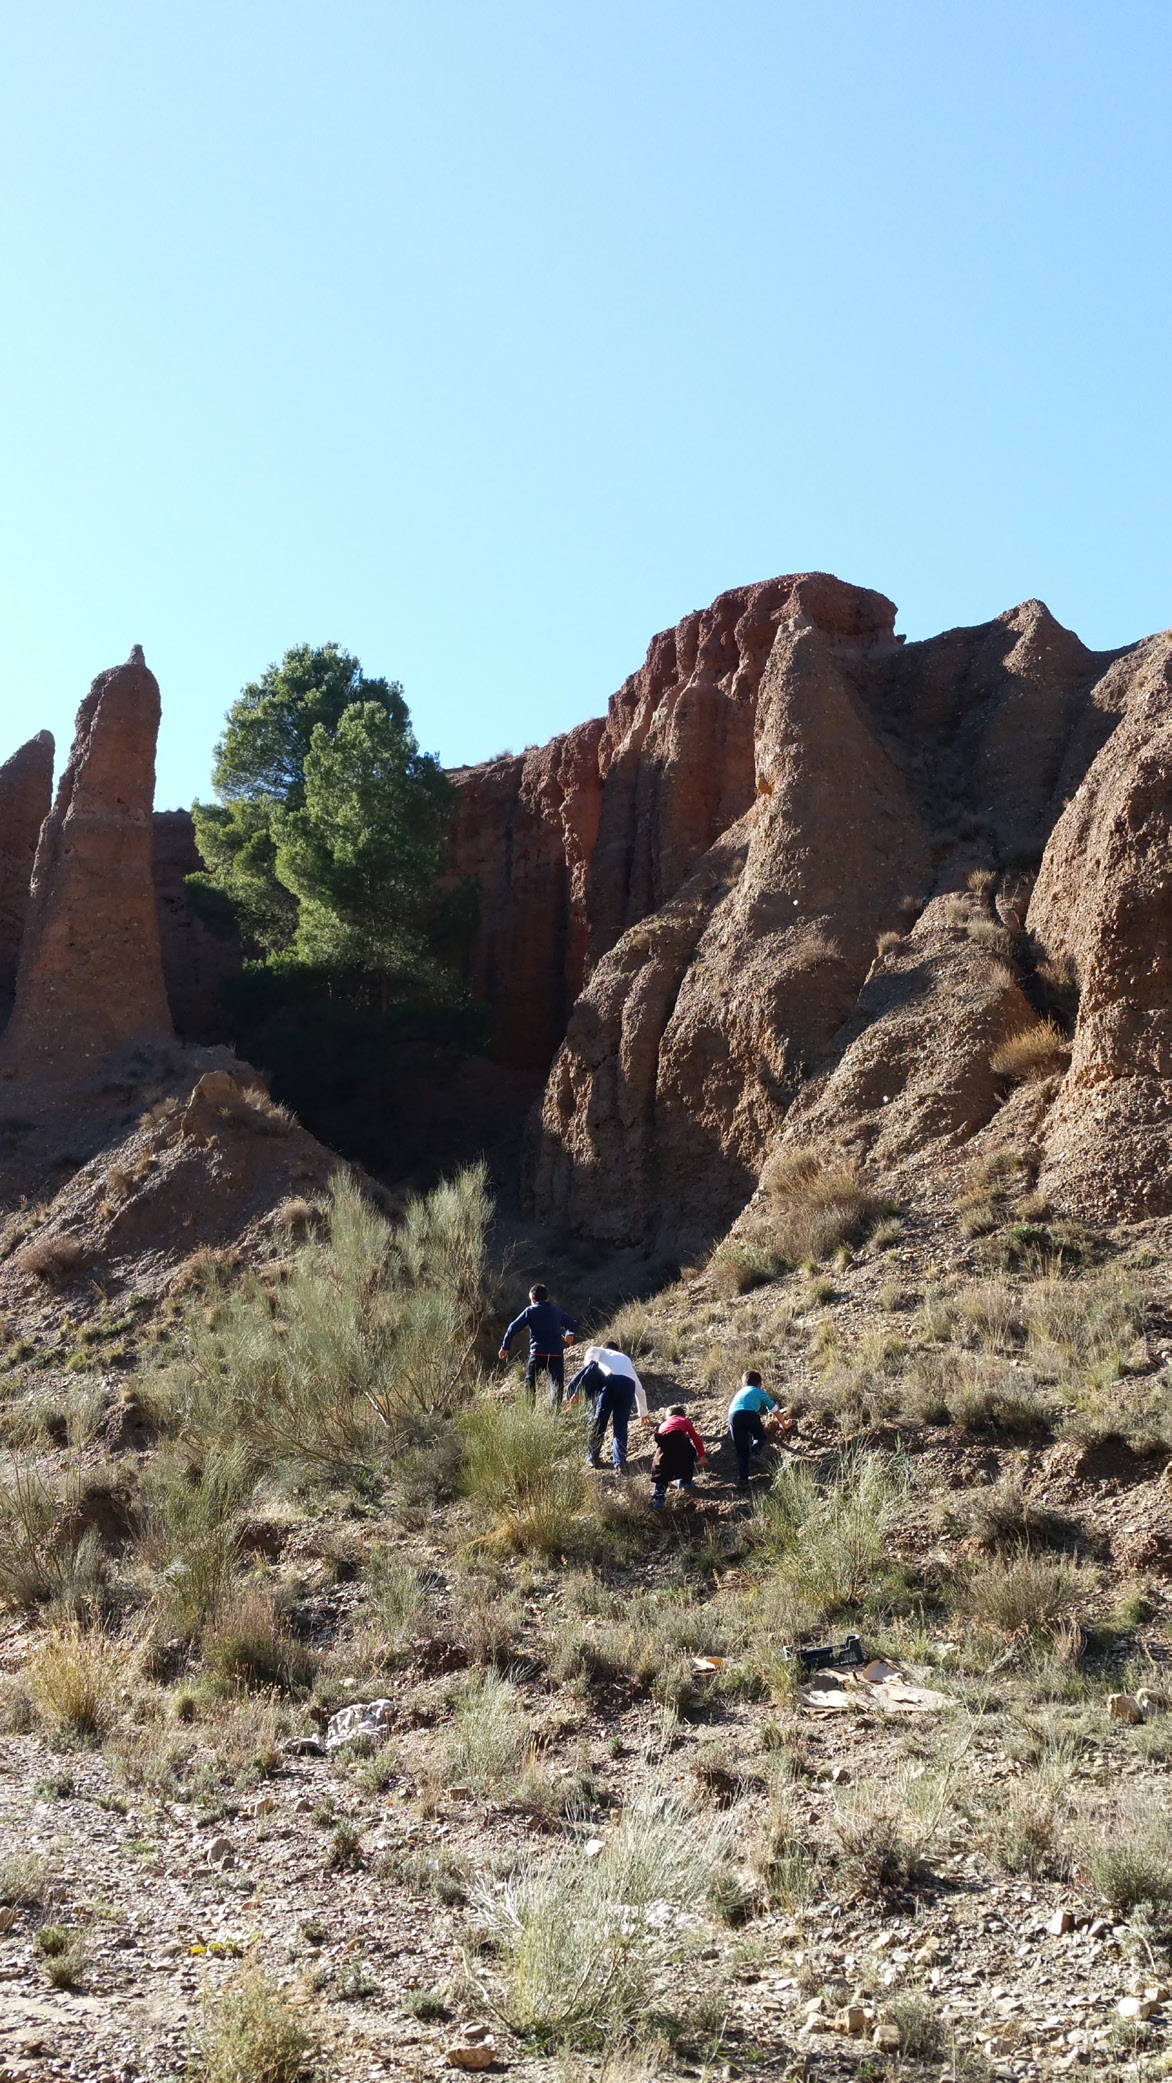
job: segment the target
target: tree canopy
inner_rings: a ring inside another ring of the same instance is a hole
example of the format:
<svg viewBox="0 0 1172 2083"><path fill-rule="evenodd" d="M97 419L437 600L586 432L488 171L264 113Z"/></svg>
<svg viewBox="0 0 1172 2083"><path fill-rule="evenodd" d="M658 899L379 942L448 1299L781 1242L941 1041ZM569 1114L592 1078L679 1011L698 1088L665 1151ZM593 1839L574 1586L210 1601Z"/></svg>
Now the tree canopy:
<svg viewBox="0 0 1172 2083"><path fill-rule="evenodd" d="M429 968L429 928L453 804L452 789L434 757L420 752L399 682L364 677L360 663L336 644L295 646L257 682L246 685L228 713L213 772L216 803L194 805L195 830L207 873L192 879L196 900L211 925L227 913L264 956L296 959L332 972L421 973Z"/></svg>

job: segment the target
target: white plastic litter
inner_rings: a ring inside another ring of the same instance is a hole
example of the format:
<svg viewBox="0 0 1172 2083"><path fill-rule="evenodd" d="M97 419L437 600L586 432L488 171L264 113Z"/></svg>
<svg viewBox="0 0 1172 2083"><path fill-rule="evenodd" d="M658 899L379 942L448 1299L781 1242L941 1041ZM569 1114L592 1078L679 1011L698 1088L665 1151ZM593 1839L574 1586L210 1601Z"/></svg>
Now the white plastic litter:
<svg viewBox="0 0 1172 2083"><path fill-rule="evenodd" d="M325 1739L326 1752L330 1753L362 1734L383 1735L394 1719L395 1711L394 1703L388 1699L379 1699L368 1703L357 1703L338 1712L328 1722Z"/></svg>

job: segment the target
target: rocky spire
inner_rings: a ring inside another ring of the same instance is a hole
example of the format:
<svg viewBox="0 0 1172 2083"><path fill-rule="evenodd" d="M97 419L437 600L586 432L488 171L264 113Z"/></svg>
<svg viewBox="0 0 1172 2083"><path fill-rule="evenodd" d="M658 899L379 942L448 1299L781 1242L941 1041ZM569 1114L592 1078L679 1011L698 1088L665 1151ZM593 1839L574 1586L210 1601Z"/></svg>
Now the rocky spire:
<svg viewBox="0 0 1172 2083"><path fill-rule="evenodd" d="M96 678L78 713L72 752L40 834L17 976L15 1006L0 1044L0 1074L12 1079L67 1081L103 1057L134 1043L165 1038L173 1032L164 984L152 878L154 759L160 711L159 688L136 645L127 663Z"/></svg>

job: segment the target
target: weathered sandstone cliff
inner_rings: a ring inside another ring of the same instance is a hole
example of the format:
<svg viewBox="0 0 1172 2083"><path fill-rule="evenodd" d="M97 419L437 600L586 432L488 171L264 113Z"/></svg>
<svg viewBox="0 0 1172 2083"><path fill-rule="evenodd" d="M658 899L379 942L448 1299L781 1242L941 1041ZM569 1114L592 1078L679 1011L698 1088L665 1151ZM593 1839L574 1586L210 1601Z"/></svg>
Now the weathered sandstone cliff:
<svg viewBox="0 0 1172 2083"><path fill-rule="evenodd" d="M5 1020L10 1010L28 908L31 877L39 834L51 804L54 746L52 735L45 730L27 742L0 766L0 1024Z"/></svg>
<svg viewBox="0 0 1172 2083"><path fill-rule="evenodd" d="M187 810L154 812L152 869L163 970L170 1012L177 1035L185 1041L206 1044L224 1040L227 1031L221 989L242 967L242 951L238 941L221 939L209 931L191 908L184 883L187 876L203 869L204 863L196 844L193 818Z"/></svg>
<svg viewBox="0 0 1172 2083"><path fill-rule="evenodd" d="M1172 1041L1169 1028L1172 901L1165 894L1172 750L1169 638L1095 655L1033 601L980 626L910 645L894 637L891 603L821 574L739 589L653 642L646 664L613 699L607 718L524 756L459 773L461 866L480 874L487 898L472 980L497 1008L497 1050L506 1061L540 1061L565 1023L531 1144L528 1185L535 1214L614 1242L694 1246L727 1225L752 1191L767 1153L786 1142L840 1150L889 1181L964 1162L993 1137L1009 1091L990 1063L1000 1044L1052 1008L1045 979L1065 968L1079 995L1070 1074L1047 1079L1008 1112L1056 1205L1124 1214L1172 1208Z"/></svg>

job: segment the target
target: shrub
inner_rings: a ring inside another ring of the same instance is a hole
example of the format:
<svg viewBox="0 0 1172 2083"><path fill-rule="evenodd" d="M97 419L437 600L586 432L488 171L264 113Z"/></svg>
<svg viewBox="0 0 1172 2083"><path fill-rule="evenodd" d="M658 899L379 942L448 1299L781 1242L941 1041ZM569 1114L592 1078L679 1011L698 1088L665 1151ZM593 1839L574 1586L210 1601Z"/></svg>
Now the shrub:
<svg viewBox="0 0 1172 2083"><path fill-rule="evenodd" d="M1147 1902L1157 1908L1172 1903L1172 1818L1166 1806L1157 1807L1149 1795L1141 1797L1129 1791L1113 1819L1089 1840L1085 1848L1086 1863L1095 1884L1105 1901L1116 1910L1127 1911Z"/></svg>
<svg viewBox="0 0 1172 2083"><path fill-rule="evenodd" d="M1035 1505L1025 1498L1019 1483L1008 1477L975 1496L969 1507L969 1527L983 1547L997 1549L1018 1549L1033 1546L1064 1546L1075 1531L1070 1521L1042 1506Z"/></svg>
<svg viewBox="0 0 1172 2083"><path fill-rule="evenodd" d="M997 1152L973 1168L955 1208L962 1233L971 1238L989 1234L1008 1218L1015 1204L1031 1185L1031 1169L1025 1157L1019 1151L1008 1149Z"/></svg>
<svg viewBox="0 0 1172 2083"><path fill-rule="evenodd" d="M417 1623L426 1610L425 1592L418 1571L407 1564L393 1560L386 1551L381 1551L372 1561L365 1578L366 1589L371 1603L394 1649L403 1649L415 1632Z"/></svg>
<svg viewBox="0 0 1172 2083"><path fill-rule="evenodd" d="M42 1926L37 1935L37 1945L43 1956L46 1978L54 1988L61 1990L73 1988L81 1981L88 1963L88 1950L82 1935L61 1926Z"/></svg>
<svg viewBox="0 0 1172 2083"><path fill-rule="evenodd" d="M625 2022L645 2006L658 1973L692 1950L714 1878L729 1859L732 1841L727 1823L718 1818L703 1823L677 1805L667 1805L657 1814L628 1810L600 1856L589 1860L581 1847L544 1860L528 1855L501 1894L482 1880L475 1898L488 1937L498 1946L504 1973L499 2005L514 2031L562 2039L576 2026Z"/></svg>
<svg viewBox="0 0 1172 2083"><path fill-rule="evenodd" d="M327 1235L307 1239L292 1256L287 1276L275 1291L254 1271L211 1307L193 1302L185 1319L187 1357L176 1384L182 1417L195 1436L243 1439L257 1467L276 1458L366 1478L370 1466L409 1437L422 1416L431 1424L465 1400L476 1380L475 1346L483 1307L484 1238L491 1211L484 1167L478 1165L408 1205L399 1229L392 1229L348 1176L339 1172L331 1183Z"/></svg>
<svg viewBox="0 0 1172 2083"><path fill-rule="evenodd" d="M842 1243L858 1241L878 1215L890 1212L862 1182L856 1169L850 1164L830 1165L812 1148L778 1152L764 1167L761 1182L768 1196L768 1244L778 1262L793 1266L823 1260Z"/></svg>
<svg viewBox="0 0 1172 2083"><path fill-rule="evenodd" d="M1012 969L1014 950L1014 937L1003 925L989 918L975 918L968 921L967 932L970 941L983 948L997 960L1008 968Z"/></svg>
<svg viewBox="0 0 1172 2083"><path fill-rule="evenodd" d="M624 1351L633 1358L643 1357L660 1360L669 1365L674 1364L680 1357L679 1339L673 1330L659 1321L650 1307L645 1302L633 1301L620 1308L598 1336L599 1343Z"/></svg>
<svg viewBox="0 0 1172 2083"><path fill-rule="evenodd" d="M899 2052L902 2059L919 2063L938 2062L948 2052L946 2028L937 2006L929 1999L911 1992L892 1995L887 2001L886 2009L899 2034Z"/></svg>
<svg viewBox="0 0 1172 2083"><path fill-rule="evenodd" d="M106 1734L116 1718L122 1690L137 1669L137 1653L99 1629L83 1629L75 1618L45 1633L30 1657L29 1674L33 1695L51 1731L75 1740L94 1741Z"/></svg>
<svg viewBox="0 0 1172 2083"><path fill-rule="evenodd" d="M878 937L876 945L877 957L881 960L902 946L904 937L900 932L892 930L881 932Z"/></svg>
<svg viewBox="0 0 1172 2083"><path fill-rule="evenodd" d="M0 1488L0 1599L25 1609L52 1599L82 1607L97 1598L105 1577L97 1530L87 1525L79 1506L83 1489L80 1468L64 1478L51 1478L37 1463L13 1457Z"/></svg>
<svg viewBox="0 0 1172 2083"><path fill-rule="evenodd" d="M1003 1789L1002 1795L989 1820L993 1855L1004 1871L1039 1877L1056 1871L1065 1811L1068 1804L1068 1772L1045 1767L1027 1773Z"/></svg>
<svg viewBox="0 0 1172 2083"><path fill-rule="evenodd" d="M164 1632L191 1640L229 1597L240 1558L240 1535L243 1510L255 1487L244 1453L239 1447L223 1451L211 1451L203 1462L194 1464L183 1455L166 1452L157 1456L143 1484L146 1520L138 1551L155 1584L155 1603Z"/></svg>
<svg viewBox="0 0 1172 2083"><path fill-rule="evenodd" d="M978 1362L959 1363L953 1383L944 1390L952 1419L965 1430L975 1433L1002 1433L1017 1437L1042 1437L1050 1431L1054 1415L1053 1408L1023 1376L1010 1369L990 1369Z"/></svg>
<svg viewBox="0 0 1172 2083"><path fill-rule="evenodd" d="M243 1690L274 1689L290 1693L310 1688L317 1663L312 1653L294 1639L286 1621L277 1613L270 1596L260 1590L245 1590L220 1605L202 1637L201 1646L209 1671L222 1688Z"/></svg>
<svg viewBox="0 0 1172 2083"><path fill-rule="evenodd" d="M279 1989L254 1965L247 1969L234 1988L208 2004L202 2025L193 2036L193 2055L197 2072L207 2078L207 2083L295 2083L318 2048L315 2039Z"/></svg>
<svg viewBox="0 0 1172 2083"><path fill-rule="evenodd" d="M561 1553L574 1537L575 1526L587 1502L581 1439L576 1427L541 1403L523 1397L514 1403L482 1402L472 1407L463 1418L464 1459L459 1480L460 1490L492 1524L493 1536L505 1546L546 1555Z"/></svg>
<svg viewBox="0 0 1172 2083"><path fill-rule="evenodd" d="M909 1830L909 1819L888 1794L878 1794L871 1787L861 1787L837 1813L832 1825L836 1848L836 1864L846 1888L857 1899L903 1890L926 1878L929 1870L922 1841Z"/></svg>
<svg viewBox="0 0 1172 2083"><path fill-rule="evenodd" d="M777 1576L792 1586L820 1617L830 1617L876 1589L887 1574L892 1531L909 1488L906 1470L889 1456L866 1452L844 1458L839 1474L823 1488L808 1464L788 1460L781 1465L752 1522L749 1539L774 1561Z"/></svg>
<svg viewBox="0 0 1172 2083"><path fill-rule="evenodd" d="M972 1570L962 1602L975 1623L1009 1639L1024 1641L1035 1635L1052 1635L1073 1616L1083 1590L1079 1571L1069 1563L1040 1556L1024 1549L1009 1557L993 1559Z"/></svg>
<svg viewBox="0 0 1172 2083"><path fill-rule="evenodd" d="M1047 1077L1066 1068L1070 1061L1071 1043L1052 1019L1040 1019L1016 1031L1004 1040L990 1057L990 1067L996 1076L1019 1082Z"/></svg>

